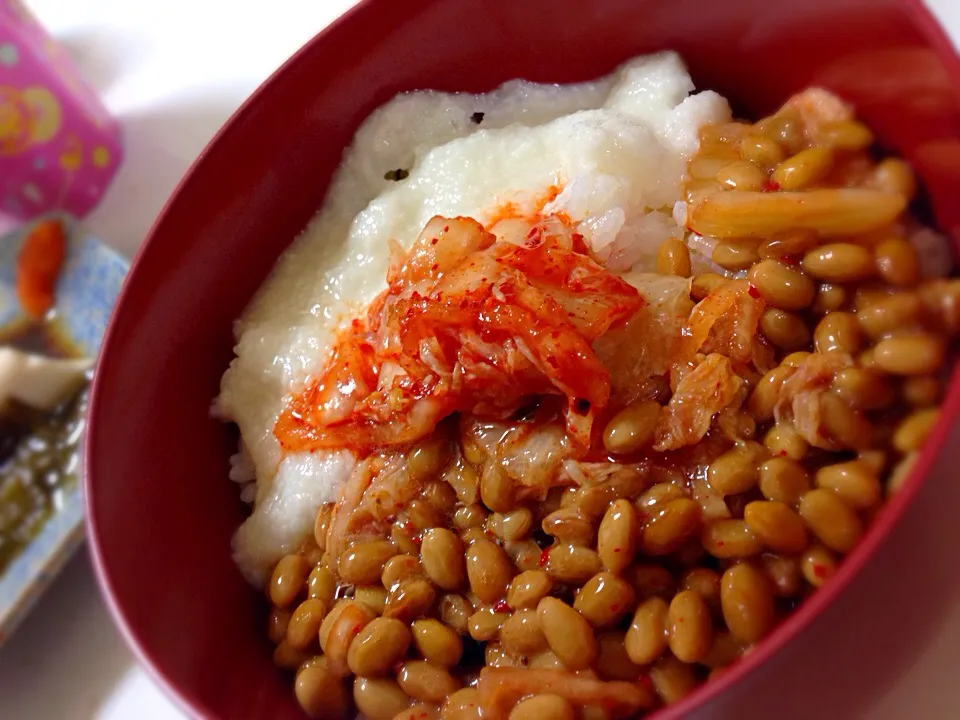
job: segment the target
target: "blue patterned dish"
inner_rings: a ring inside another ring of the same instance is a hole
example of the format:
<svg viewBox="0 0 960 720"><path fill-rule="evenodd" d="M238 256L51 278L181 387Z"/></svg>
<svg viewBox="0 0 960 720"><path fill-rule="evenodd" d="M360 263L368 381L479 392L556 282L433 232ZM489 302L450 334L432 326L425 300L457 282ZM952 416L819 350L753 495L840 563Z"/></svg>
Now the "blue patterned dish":
<svg viewBox="0 0 960 720"><path fill-rule="evenodd" d="M97 354L108 321L128 267L126 260L96 239L87 235L74 219L58 216L64 224L68 238L66 259L57 285L56 298L58 326L72 345L91 357ZM0 644L8 636L81 542L83 531L83 506L79 481L62 495L62 499L40 532L0 576ZM14 275L16 258L30 226L26 226L0 239L0 332L25 321L16 296Z"/></svg>

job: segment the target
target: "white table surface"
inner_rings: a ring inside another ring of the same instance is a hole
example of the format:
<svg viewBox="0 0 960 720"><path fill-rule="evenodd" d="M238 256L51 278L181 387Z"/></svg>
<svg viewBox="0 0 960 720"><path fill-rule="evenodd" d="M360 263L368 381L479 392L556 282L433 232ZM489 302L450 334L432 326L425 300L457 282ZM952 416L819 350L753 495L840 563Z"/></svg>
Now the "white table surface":
<svg viewBox="0 0 960 720"><path fill-rule="evenodd" d="M251 91L301 45L350 5L354 0L273 0L263 3L216 0L165 0L159 3L136 0L27 0L27 4L76 59L82 72L124 124L128 152L126 163L104 202L87 220L94 233L128 255L134 252L174 186L207 141ZM0 653L0 718L23 720L97 719L108 720L183 720L183 715L138 667L114 627L99 595L85 551L79 553ZM895 720L909 715L925 720L960 717L960 605L912 668L891 688L870 715ZM927 0L956 41L960 44L960 0Z"/></svg>

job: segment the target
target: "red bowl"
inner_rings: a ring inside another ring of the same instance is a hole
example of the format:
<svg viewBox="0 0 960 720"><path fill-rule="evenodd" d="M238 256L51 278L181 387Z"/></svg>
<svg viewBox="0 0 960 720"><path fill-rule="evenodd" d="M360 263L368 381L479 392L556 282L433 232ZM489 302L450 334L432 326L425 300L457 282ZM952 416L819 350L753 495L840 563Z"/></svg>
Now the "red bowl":
<svg viewBox="0 0 960 720"><path fill-rule="evenodd" d="M423 88L480 92L513 77L555 82L583 81L602 75L630 56L665 48L681 51L700 87L715 89L733 100L740 112L758 116L811 83L826 86L850 100L888 148L909 158L924 179L937 225L951 231L960 226L960 63L950 43L918 0L673 0L524 0L366 0L309 43L256 92L205 150L166 207L135 261L105 340L91 402L85 482L91 549L107 599L130 644L161 684L191 713L208 718L301 718L288 678L273 669L261 598L241 579L230 557L230 537L244 516L236 485L227 479L227 458L236 439L207 412L232 349L231 326L280 254L321 205L327 184L354 130L370 111L400 91ZM928 620L876 617L876 592L907 602L911 583L918 583L900 519L930 473L960 406L960 382L953 378L941 420L906 486L886 507L836 577L736 666L657 717L689 717L694 710L778 718L822 715L817 704L802 710L805 696L825 702L832 686L871 672L879 685L891 682L891 670L872 656L917 652L916 639L931 631ZM936 497L908 523L915 534L932 522L955 526ZM838 602L833 602L892 532L897 537ZM851 655L856 645L877 648L874 653ZM787 654L778 651L803 632ZM895 571L901 581L882 584Z"/></svg>

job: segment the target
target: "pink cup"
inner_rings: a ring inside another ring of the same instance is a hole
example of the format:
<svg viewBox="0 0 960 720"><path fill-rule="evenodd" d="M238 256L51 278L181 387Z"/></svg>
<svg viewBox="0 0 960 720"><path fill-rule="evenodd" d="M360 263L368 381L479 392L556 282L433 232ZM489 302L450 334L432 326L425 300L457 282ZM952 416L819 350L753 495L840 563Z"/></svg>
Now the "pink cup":
<svg viewBox="0 0 960 720"><path fill-rule="evenodd" d="M122 159L120 128L91 90L81 80L72 61L18 0L0 0L0 214L26 220L54 210L63 211L82 217L91 211L103 196Z"/></svg>

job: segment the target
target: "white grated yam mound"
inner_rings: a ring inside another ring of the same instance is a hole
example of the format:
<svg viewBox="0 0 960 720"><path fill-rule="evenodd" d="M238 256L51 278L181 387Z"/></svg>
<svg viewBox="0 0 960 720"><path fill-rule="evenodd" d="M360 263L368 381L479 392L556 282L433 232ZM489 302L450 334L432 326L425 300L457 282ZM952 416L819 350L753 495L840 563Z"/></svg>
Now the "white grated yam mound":
<svg viewBox="0 0 960 720"><path fill-rule="evenodd" d="M686 160L696 149L699 126L731 119L727 101L710 91L690 96L694 84L676 53L661 53L632 60L610 76L597 82L563 87L514 81L482 96L421 92L401 95L372 114L358 132L337 173L320 214L284 254L235 327L236 357L223 377L213 414L240 427L243 449L231 465L231 478L243 484L245 497L254 500L253 513L234 538L235 559L251 581L258 583L282 555L293 550L311 530L317 505L335 499L355 462L348 452L319 453L283 458L271 430L287 396L324 365L334 330L345 319L360 312L383 288L391 237L408 246L433 215L469 215L483 222L493 218L497 208L508 201L528 210L555 185L564 188L547 209L568 213L599 259L618 271L650 269L660 242L685 235L672 216ZM399 183L384 179L385 172L405 168L410 175ZM480 125L470 118L483 112Z"/></svg>
<svg viewBox="0 0 960 720"><path fill-rule="evenodd" d="M262 586L270 567L285 554L294 551L306 535L312 531L317 509L324 503L336 500L340 488L347 480L355 464L355 459L348 450L314 455L302 454L285 457L272 483L270 493L257 501L254 511L234 536L234 558L250 581Z"/></svg>

